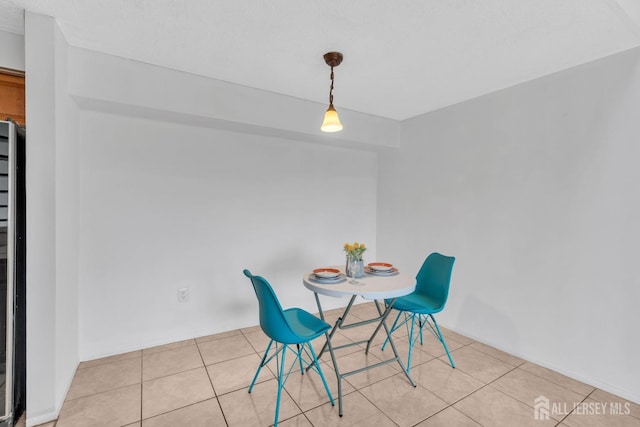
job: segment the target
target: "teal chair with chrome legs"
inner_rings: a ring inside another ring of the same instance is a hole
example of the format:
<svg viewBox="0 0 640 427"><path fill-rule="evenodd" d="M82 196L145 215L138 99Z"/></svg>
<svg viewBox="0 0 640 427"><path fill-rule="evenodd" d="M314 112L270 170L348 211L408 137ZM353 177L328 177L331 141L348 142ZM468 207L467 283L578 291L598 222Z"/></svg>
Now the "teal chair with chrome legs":
<svg viewBox="0 0 640 427"><path fill-rule="evenodd" d="M282 390L297 361L300 368L300 373L304 375L305 369L303 363L319 374L332 406L334 406L334 401L312 345L312 340L324 335L332 353L331 344L327 332L331 326L307 311L297 308L291 308L283 310L270 284L263 277L252 275L249 270L242 271L251 281L259 303L259 315L260 325L264 333L271 339L249 388L247 392L251 392L262 368L275 358L278 381L277 397L275 410L274 427L278 425L279 409ZM295 357L289 369L285 372L285 358L287 351L291 351ZM275 342L275 348L270 354L271 348Z"/></svg>
<svg viewBox="0 0 640 427"><path fill-rule="evenodd" d="M392 308L399 311L391 328L390 333L403 326L407 328L409 343L407 366L407 372L410 372L413 347L418 339L423 345L423 331L426 327L443 346L453 369L455 366L445 340L433 315L442 311L447 301L453 265L456 258L433 253L427 257L418 273L416 278L417 284L413 293L396 299ZM388 340L386 339L382 347L383 351ZM400 320L403 314L404 318Z"/></svg>

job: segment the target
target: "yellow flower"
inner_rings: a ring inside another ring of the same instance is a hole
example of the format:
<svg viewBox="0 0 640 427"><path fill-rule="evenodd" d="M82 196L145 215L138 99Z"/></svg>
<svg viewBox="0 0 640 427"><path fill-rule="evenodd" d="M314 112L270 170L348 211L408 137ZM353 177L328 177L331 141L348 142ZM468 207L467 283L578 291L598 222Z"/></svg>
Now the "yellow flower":
<svg viewBox="0 0 640 427"><path fill-rule="evenodd" d="M348 250L349 246L349 243L345 243L344 245L344 249L347 250Z"/></svg>
<svg viewBox="0 0 640 427"><path fill-rule="evenodd" d="M360 249L365 249L365 244L363 243L360 244Z"/></svg>
<svg viewBox="0 0 640 427"><path fill-rule="evenodd" d="M359 243L358 242L354 242L353 246L356 248L360 247L359 246Z"/></svg>

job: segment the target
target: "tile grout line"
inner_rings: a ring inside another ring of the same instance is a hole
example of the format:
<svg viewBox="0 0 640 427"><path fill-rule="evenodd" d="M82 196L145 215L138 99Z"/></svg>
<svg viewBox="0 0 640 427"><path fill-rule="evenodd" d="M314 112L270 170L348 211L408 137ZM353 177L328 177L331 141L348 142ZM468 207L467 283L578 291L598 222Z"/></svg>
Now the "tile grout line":
<svg viewBox="0 0 640 427"><path fill-rule="evenodd" d="M375 408L381 413L395 425L398 426L399 424L394 421L389 415L380 408L373 402L369 399L367 397L364 393L361 392L361 389L355 388L355 392L359 394ZM372 384L368 384L361 388L367 387L375 383L370 383ZM384 379L387 379L392 377L388 377ZM376 383L377 383L381 381L377 381ZM400 373L397 374L401 374L401 371Z"/></svg>
<svg viewBox="0 0 640 427"><path fill-rule="evenodd" d="M574 412L576 407L574 406L571 411L562 418L556 425L557 426L558 426L563 423L565 419L566 419ZM595 389L594 389L582 399L581 403L585 402L595 391Z"/></svg>
<svg viewBox="0 0 640 427"><path fill-rule="evenodd" d="M225 423L228 427L229 424L227 420L223 409L214 385L211 377L208 370L201 351L197 342L196 341L196 346L199 355L203 364L204 369L213 391L214 397L214 398L218 404L218 408L219 407Z"/></svg>
<svg viewBox="0 0 640 427"><path fill-rule="evenodd" d="M543 376L537 374L521 368L524 364L529 363L536 365L532 362L524 360L526 361L521 364L518 368L530 374L563 388L574 393L579 394L583 394L575 390ZM591 395L594 391L598 389L598 388L585 383L579 381L553 370L546 368L541 365L538 365L552 372L557 373L569 379L574 381L579 382L593 388L587 395L587 396Z"/></svg>
<svg viewBox="0 0 640 427"><path fill-rule="evenodd" d="M513 366L512 369L497 377L493 380L487 383L485 383L474 376L463 371L460 371L479 381L484 384L484 385L475 390L451 403L449 406L453 407L460 412L478 424L482 426L483 424L479 421L475 419L470 415L465 412L458 409L454 407L454 405L485 388L494 382L503 377L518 368ZM491 387L495 390L519 402L520 401L511 396L510 396L494 387ZM472 344L473 343L468 343L465 347ZM454 352L458 350L457 348Z"/></svg>
<svg viewBox="0 0 640 427"><path fill-rule="evenodd" d="M534 374L521 368L521 366L528 362L525 361L513 369L506 373L495 379L486 385L491 384L510 373L516 370L520 370L526 373L536 377L540 379L563 389L572 393L579 395L582 394L556 383L543 377ZM536 409L528 403L523 401L500 390L494 387L497 390L519 402L520 402L533 409ZM581 403L591 396L598 388L593 388L595 389L587 394L582 398ZM557 425L561 424L574 410L576 408L572 408L572 410L559 421Z"/></svg>
<svg viewBox="0 0 640 427"><path fill-rule="evenodd" d="M144 390L143 383L144 361L144 355L141 350L141 356L140 367L141 365L140 374L140 426L142 426L143 420L143 409L144 395L143 388Z"/></svg>
<svg viewBox="0 0 640 427"><path fill-rule="evenodd" d="M93 393L86 395L81 396L73 399L69 399L64 401L63 404L67 402L71 402L76 401L80 399L91 397L110 392L123 389L135 385L140 384L142 383L137 382L135 383L129 384L106 390Z"/></svg>

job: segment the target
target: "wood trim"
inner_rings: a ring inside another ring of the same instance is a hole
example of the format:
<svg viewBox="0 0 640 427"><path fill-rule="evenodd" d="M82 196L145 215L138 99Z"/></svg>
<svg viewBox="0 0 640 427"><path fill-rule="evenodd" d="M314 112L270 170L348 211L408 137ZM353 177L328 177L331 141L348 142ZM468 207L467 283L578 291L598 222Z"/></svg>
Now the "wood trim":
<svg viewBox="0 0 640 427"><path fill-rule="evenodd" d="M0 67L0 74L2 74L20 77L25 77L25 72L20 70L12 69L10 68Z"/></svg>
<svg viewBox="0 0 640 427"><path fill-rule="evenodd" d="M22 126L26 125L25 98L25 77L24 72L0 67L0 120L7 118L11 118Z"/></svg>

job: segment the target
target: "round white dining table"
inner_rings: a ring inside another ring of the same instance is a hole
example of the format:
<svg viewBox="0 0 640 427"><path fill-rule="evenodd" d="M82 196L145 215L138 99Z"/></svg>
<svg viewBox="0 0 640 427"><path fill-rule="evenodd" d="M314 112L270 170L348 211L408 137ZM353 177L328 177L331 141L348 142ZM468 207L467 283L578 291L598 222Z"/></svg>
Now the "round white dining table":
<svg viewBox="0 0 640 427"><path fill-rule="evenodd" d="M415 383L412 379L401 361L385 321L392 309L395 298L403 296L413 292L416 286L416 278L400 272L392 275L377 275L365 273L363 278L347 278L337 283L327 283L313 278L313 272L304 274L303 285L314 293L320 316L324 321L324 315L318 294L333 297L340 297L349 296L350 300L343 313L332 328L329 337L317 357L321 357L327 349L329 350L338 382L339 416L343 416L342 397L342 379L349 376L393 362L397 362L412 385L416 387ZM375 337L380 329L384 329L394 355L392 358L347 372L341 372L334 354L334 350L366 343L365 353L367 353ZM332 337L338 329L346 329L365 326L377 322L377 326L369 339L350 343L334 347L331 342ZM374 300L379 316L369 319L357 321L349 324L345 323L350 310L358 296L368 300ZM345 271L344 267L332 267L340 270L343 276ZM379 300L384 300L382 305Z"/></svg>
<svg viewBox="0 0 640 427"><path fill-rule="evenodd" d="M315 280L310 276L314 273L310 272L304 275L303 283L306 288L316 293L328 296L335 297L351 296L356 295L369 300L379 300L395 298L406 295L414 291L416 285L416 281L415 277L400 272L394 275L386 276L373 275L365 273L364 277L355 279L347 277L344 281L334 284L323 283L322 281ZM344 267L333 266L338 269L344 274Z"/></svg>

